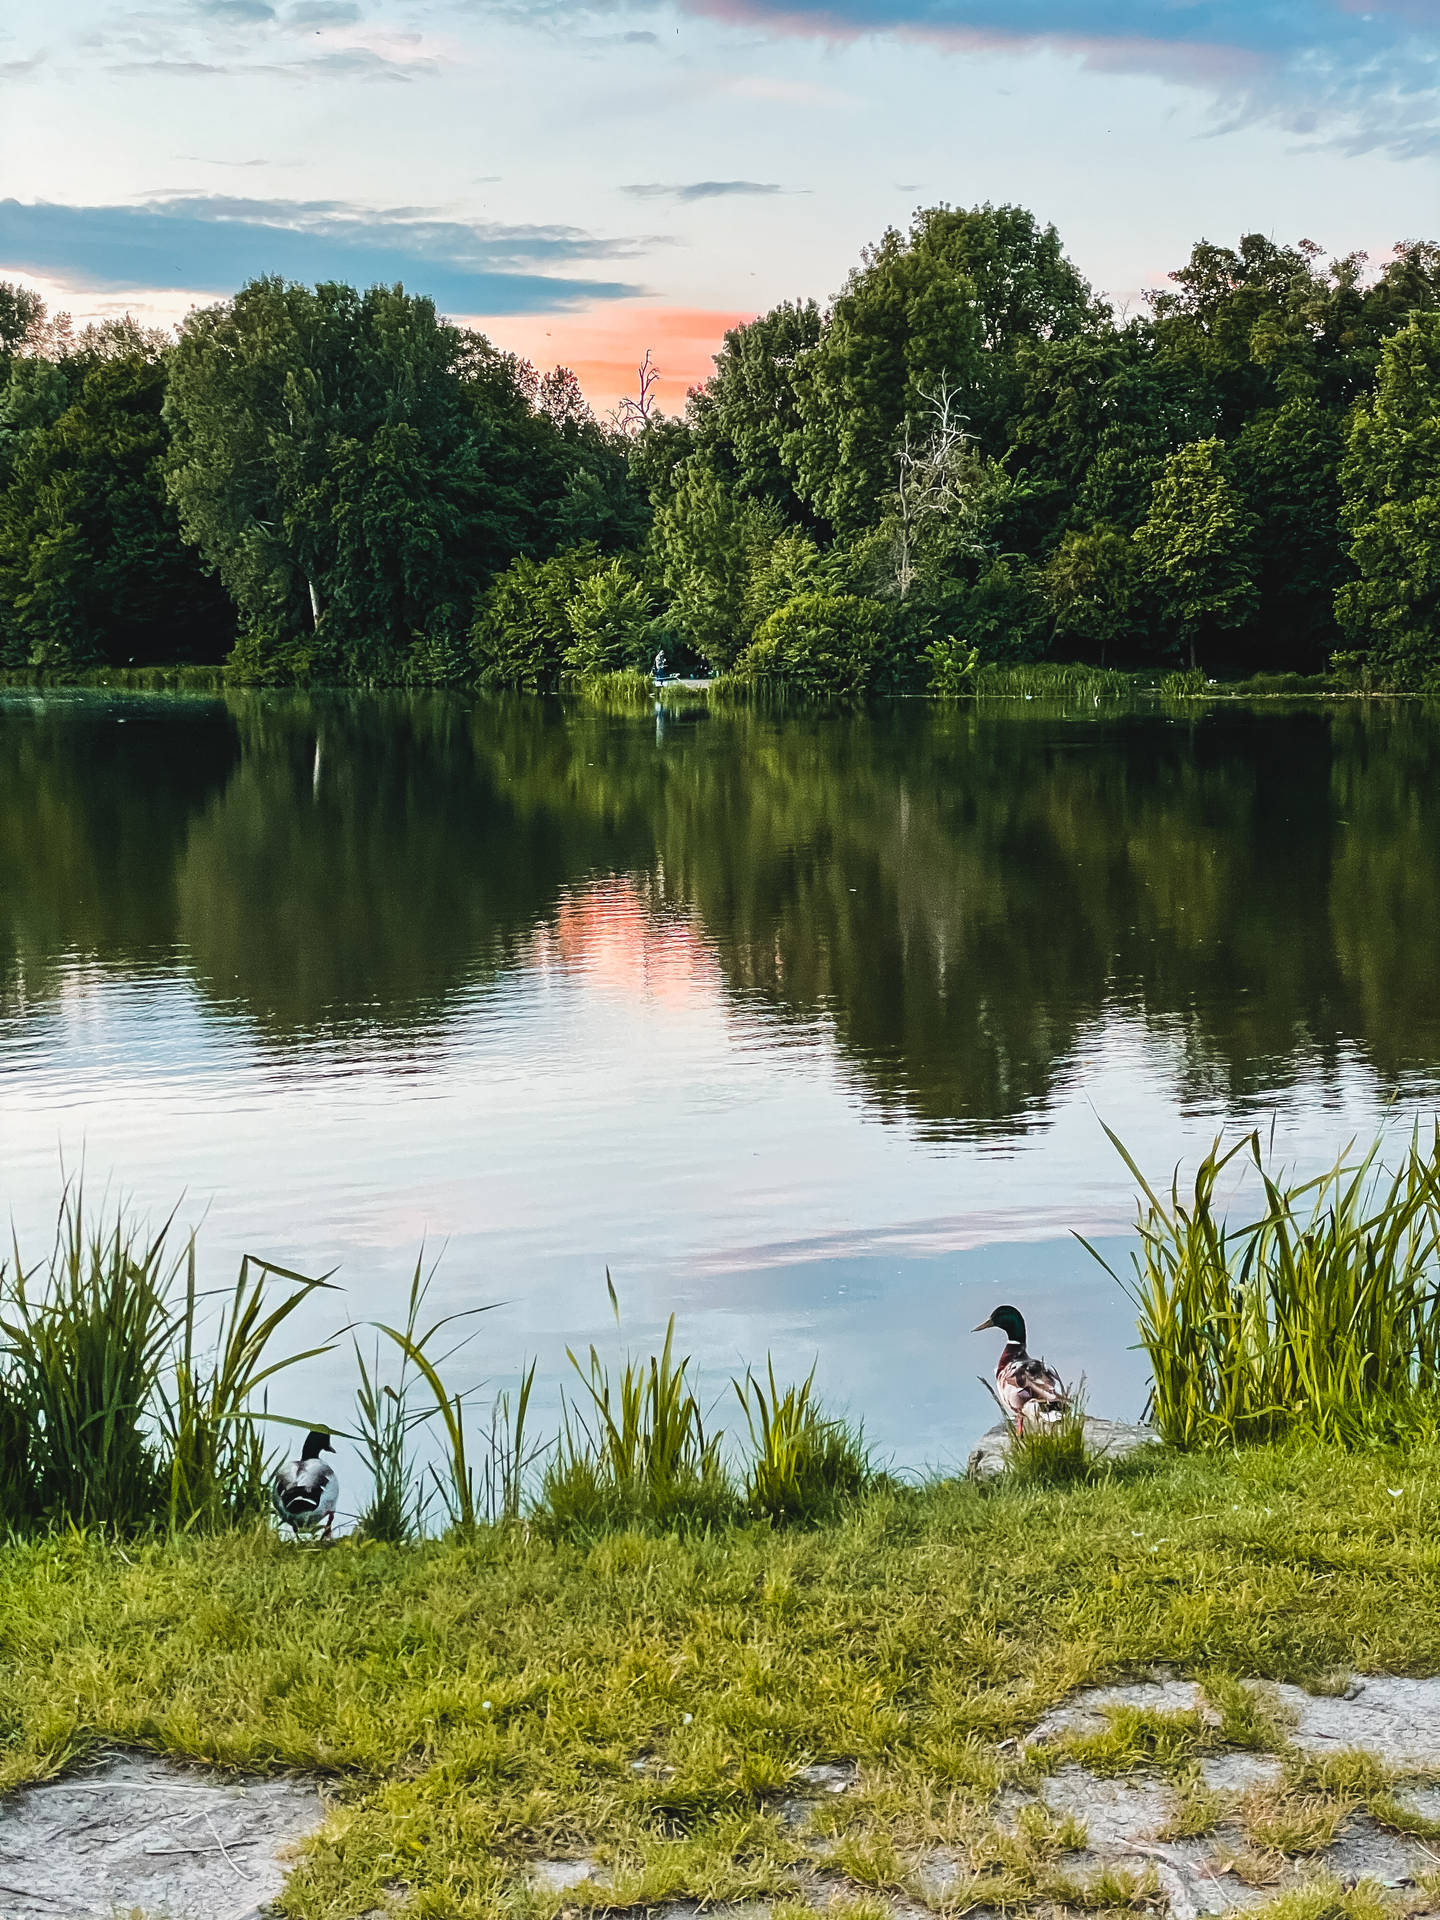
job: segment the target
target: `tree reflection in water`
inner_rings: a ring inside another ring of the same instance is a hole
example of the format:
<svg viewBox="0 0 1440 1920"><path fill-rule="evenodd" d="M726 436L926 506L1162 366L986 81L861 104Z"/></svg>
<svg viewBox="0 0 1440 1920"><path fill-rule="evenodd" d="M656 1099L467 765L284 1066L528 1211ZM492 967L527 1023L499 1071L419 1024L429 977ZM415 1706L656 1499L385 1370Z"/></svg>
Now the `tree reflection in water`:
<svg viewBox="0 0 1440 1920"><path fill-rule="evenodd" d="M461 996L586 938L586 891L622 880L644 923L708 949L727 995L777 1023L826 1021L866 1103L934 1133L1028 1127L1045 1117L1087 1037L1121 1012L1164 1040L1179 1100L1266 1094L1302 1074L1324 1080L1356 1049L1385 1081L1434 1071L1440 1052L1434 954L1440 949L1440 727L1430 710L1390 705L1087 717L1027 709L897 706L866 716L725 712L670 720L603 714L577 703L426 696L233 694L222 700L9 700L0 709L0 1005L9 1014L56 996L75 962L123 974L172 963L287 1055L323 1045L415 1070Z"/></svg>

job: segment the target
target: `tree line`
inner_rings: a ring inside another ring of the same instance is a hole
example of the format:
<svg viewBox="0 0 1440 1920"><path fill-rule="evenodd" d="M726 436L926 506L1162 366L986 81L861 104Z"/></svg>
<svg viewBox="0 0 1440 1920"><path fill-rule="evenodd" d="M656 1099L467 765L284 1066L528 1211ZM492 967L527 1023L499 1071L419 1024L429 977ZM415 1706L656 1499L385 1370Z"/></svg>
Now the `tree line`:
<svg viewBox="0 0 1440 1920"><path fill-rule="evenodd" d="M48 668L225 657L236 680L467 683L546 689L563 676L645 666L654 654L805 692L963 691L981 664L1061 659L1218 673L1330 671L1361 684L1417 688L1440 676L1440 245L1406 241L1380 263L1249 235L1232 248L1202 241L1137 314L1116 313L1075 270L1056 232L1019 207L929 208L867 250L832 302L789 302L726 334L711 378L673 419L650 406L650 386L612 422L596 420L566 369L545 376L401 290L257 281L163 337L123 322L75 334L22 289L0 285L0 666Z"/></svg>

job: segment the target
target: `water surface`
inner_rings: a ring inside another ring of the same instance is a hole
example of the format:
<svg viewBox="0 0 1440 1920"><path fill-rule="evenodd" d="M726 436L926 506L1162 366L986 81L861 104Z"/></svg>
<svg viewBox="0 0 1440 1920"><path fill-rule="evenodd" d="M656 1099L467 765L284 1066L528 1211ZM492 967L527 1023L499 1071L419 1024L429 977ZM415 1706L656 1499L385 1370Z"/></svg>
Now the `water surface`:
<svg viewBox="0 0 1440 1920"><path fill-rule="evenodd" d="M1124 1299L1071 1233L1122 1257L1134 1199L1103 1119L1161 1176L1224 1129L1263 1124L1296 1165L1316 1168L1356 1135L1432 1112L1440 1057L1440 726L1415 707L1219 710L1193 717L898 706L870 717L604 713L556 701L252 694L218 698L0 697L0 1167L23 1245L40 1251L65 1162L161 1211L181 1195L217 1284L246 1249L343 1280L351 1315L395 1314L421 1242L438 1252L437 1303L496 1302L455 1376L503 1382L536 1353L552 1407L568 1344L619 1347L603 1284L609 1266L633 1344L650 1342L673 1309L716 1397L730 1369L772 1351L781 1370L809 1369L902 1466L954 1462L992 1415L978 1382L994 1344L967 1331L1005 1296L1028 1312L1036 1347L1086 1381L1097 1411L1137 1415L1145 1388ZM343 1351L309 1368L300 1394L316 1418L345 1424L351 1366Z"/></svg>

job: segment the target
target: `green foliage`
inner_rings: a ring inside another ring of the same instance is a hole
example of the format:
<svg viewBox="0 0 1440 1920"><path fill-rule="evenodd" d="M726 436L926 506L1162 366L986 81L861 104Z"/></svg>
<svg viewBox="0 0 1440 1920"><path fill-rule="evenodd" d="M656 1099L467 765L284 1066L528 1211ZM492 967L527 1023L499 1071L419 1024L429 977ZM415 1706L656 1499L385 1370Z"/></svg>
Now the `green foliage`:
<svg viewBox="0 0 1440 1920"><path fill-rule="evenodd" d="M1094 652L1103 667L1108 653L1119 647L1137 624L1140 555L1135 541L1114 527L1100 524L1066 531L1044 569L1044 590L1058 640L1084 652Z"/></svg>
<svg viewBox="0 0 1440 1920"><path fill-rule="evenodd" d="M327 1279L312 1279L247 1255L204 1357L198 1350L200 1295L197 1286L194 1236L185 1249L185 1297L172 1314L173 1344L168 1376L159 1383L159 1423L164 1455L168 1457L168 1518L171 1528L210 1529L254 1522L268 1512L269 1474L265 1450L253 1404L256 1394L281 1372L326 1350L320 1346L272 1360L277 1337L289 1319ZM277 1306L269 1306L268 1285L277 1278L292 1289Z"/></svg>
<svg viewBox="0 0 1440 1920"><path fill-rule="evenodd" d="M626 1526L678 1527L718 1525L733 1514L736 1501L720 1460L720 1435L706 1436L700 1408L688 1380L690 1360L673 1357L674 1316L670 1317L662 1353L643 1362L629 1358L615 1381L594 1347L590 1349L588 1370L566 1349L587 1396L588 1412L567 1404L559 1446L543 1475L538 1512L540 1523L555 1533L582 1538Z"/></svg>
<svg viewBox="0 0 1440 1920"><path fill-rule="evenodd" d="M618 558L580 580L565 612L572 638L564 657L566 666L588 676L648 665L653 637L651 595L623 561Z"/></svg>
<svg viewBox="0 0 1440 1920"><path fill-rule="evenodd" d="M767 1367L769 1393L751 1371L732 1383L745 1417L752 1449L744 1496L748 1510L777 1524L813 1524L832 1517L842 1503L858 1498L875 1478L862 1437L842 1420L826 1416L813 1392L814 1369L801 1385L779 1389L771 1362Z"/></svg>
<svg viewBox="0 0 1440 1920"><path fill-rule="evenodd" d="M895 609L878 601L851 595L801 594L770 616L734 666L735 679L743 684L819 699L858 697L897 690L906 673L906 663L896 658L893 642L896 631Z"/></svg>
<svg viewBox="0 0 1440 1920"><path fill-rule="evenodd" d="M922 657L928 671L928 690L936 696L951 698L974 692L980 658L979 645L947 635L932 641L925 649Z"/></svg>
<svg viewBox="0 0 1440 1920"><path fill-rule="evenodd" d="M1341 627L1353 647L1362 654L1366 676L1380 685L1407 688L1430 684L1440 660L1440 395L1440 313L1418 314L1384 345L1374 397L1356 407L1341 475L1344 519L1357 578L1341 590L1336 604Z"/></svg>
<svg viewBox="0 0 1440 1920"><path fill-rule="evenodd" d="M582 585L605 566L595 545L582 544L539 562L521 556L495 579L478 606L471 636L471 651L480 684L534 692L553 688L565 663L565 655L575 639L567 611Z"/></svg>
<svg viewBox="0 0 1440 1920"><path fill-rule="evenodd" d="M725 480L706 456L697 453L684 460L675 472L673 490L655 513L651 548L668 601L668 619L680 636L716 670L728 669L748 640L746 595L757 564L784 528L776 509L743 497Z"/></svg>
<svg viewBox="0 0 1440 1920"><path fill-rule="evenodd" d="M1256 1133L1223 1150L1218 1142L1198 1165L1189 1199L1182 1199L1178 1170L1167 1198L1153 1190L1120 1142L1110 1135L1142 1190L1132 1277L1122 1282L1137 1306L1139 1336L1152 1370L1151 1413L1164 1440L1181 1448L1227 1446L1299 1432L1350 1445L1410 1431L1440 1391L1440 1303L1435 1282L1440 1253L1440 1135L1425 1149L1415 1135L1394 1175L1383 1174L1378 1140L1360 1160L1341 1160L1318 1178L1291 1184L1267 1168ZM1265 1205L1257 1220L1234 1228L1219 1210L1215 1191L1222 1175L1242 1153L1254 1167Z"/></svg>
<svg viewBox="0 0 1440 1920"><path fill-rule="evenodd" d="M1254 611L1257 601L1251 542L1256 524L1230 478L1221 442L1213 438L1190 443L1171 456L1155 482L1149 513L1135 535L1160 612L1194 667L1200 639L1239 626Z"/></svg>
<svg viewBox="0 0 1440 1920"><path fill-rule="evenodd" d="M220 659L234 632L228 607L184 543L164 485L165 430L161 415L167 373L162 343L127 322L89 331L59 362L35 357L14 361L0 396L0 663L69 674L89 666L141 657Z"/></svg>

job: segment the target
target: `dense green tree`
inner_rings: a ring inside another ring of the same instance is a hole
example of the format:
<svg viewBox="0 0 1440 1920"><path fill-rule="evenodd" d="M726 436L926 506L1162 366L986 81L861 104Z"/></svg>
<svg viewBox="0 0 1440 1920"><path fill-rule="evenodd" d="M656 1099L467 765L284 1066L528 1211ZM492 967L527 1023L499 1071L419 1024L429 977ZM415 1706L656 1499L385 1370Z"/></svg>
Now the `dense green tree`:
<svg viewBox="0 0 1440 1920"><path fill-rule="evenodd" d="M432 303L394 288L301 287L269 279L251 283L231 302L189 315L172 358L166 410L173 432L168 476L183 528L224 582L241 618L236 667L249 677L298 676L393 677L420 634L460 623L476 587L537 536L535 502L526 496L527 423L534 417L510 359L437 317Z"/></svg>
<svg viewBox="0 0 1440 1920"><path fill-rule="evenodd" d="M782 304L754 321L727 331L715 360L715 373L692 400L691 413L696 442L728 467L739 495L770 503L802 523L810 518L805 499L793 486L802 429L794 376L798 359L818 346L823 331L820 310L814 301Z"/></svg>
<svg viewBox="0 0 1440 1920"><path fill-rule="evenodd" d="M493 581L478 605L471 635L471 650L476 674L482 684L534 692L553 689L565 664L565 655L575 639L567 612L581 586L605 566L597 546L587 543L561 552L542 562L520 557Z"/></svg>
<svg viewBox="0 0 1440 1920"><path fill-rule="evenodd" d="M583 674L591 675L649 666L652 635L652 602L648 589L619 557L581 580L565 611L572 638L565 654L565 665Z"/></svg>
<svg viewBox="0 0 1440 1920"><path fill-rule="evenodd" d="M810 593L797 596L771 615L735 663L736 678L753 684L814 698L851 697L906 690L914 676L915 664L897 651L895 609L880 602L855 595Z"/></svg>
<svg viewBox="0 0 1440 1920"><path fill-rule="evenodd" d="M669 620L682 639L715 668L727 668L747 641L746 596L754 567L785 527L775 507L741 496L703 452L689 456L677 471L671 495L656 511L652 536L653 557L669 602Z"/></svg>
<svg viewBox="0 0 1440 1920"><path fill-rule="evenodd" d="M1308 395L1252 416L1231 444L1235 479L1256 521L1252 545L1257 569L1256 625L1264 631L1265 665L1309 672L1323 671L1335 638L1334 596L1348 573L1341 530L1339 467L1344 442L1345 416Z"/></svg>
<svg viewBox="0 0 1440 1920"><path fill-rule="evenodd" d="M1254 521L1228 473L1222 444L1214 438L1191 443L1170 457L1155 484L1150 512L1134 536L1144 558L1150 586L1177 648L1187 651L1189 668L1196 669L1198 644L1205 639L1241 626L1254 609L1257 599L1252 548Z"/></svg>
<svg viewBox="0 0 1440 1920"><path fill-rule="evenodd" d="M229 605L183 540L164 485L165 430L161 415L167 373L164 341L124 322L89 331L61 361L36 356L12 361L0 409L0 662L63 672L116 661L220 660L234 637Z"/></svg>
<svg viewBox="0 0 1440 1920"><path fill-rule="evenodd" d="M1413 686L1430 682L1440 667L1440 312L1418 314L1385 344L1374 398L1356 409L1341 474L1344 524L1350 536L1350 555L1357 577L1340 590L1337 611L1347 639L1361 653L1370 675L1386 685Z"/></svg>
<svg viewBox="0 0 1440 1920"><path fill-rule="evenodd" d="M1104 523L1067 531L1050 557L1044 572L1044 588L1058 641L1084 656L1094 655L1103 666L1109 654L1134 632L1137 622L1137 601L1140 591L1140 553L1133 538Z"/></svg>
<svg viewBox="0 0 1440 1920"><path fill-rule="evenodd" d="M0 281L0 367L30 344L43 326L46 305L34 290L6 281Z"/></svg>

